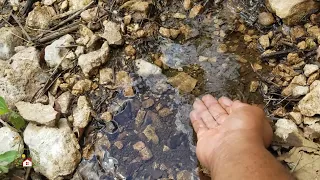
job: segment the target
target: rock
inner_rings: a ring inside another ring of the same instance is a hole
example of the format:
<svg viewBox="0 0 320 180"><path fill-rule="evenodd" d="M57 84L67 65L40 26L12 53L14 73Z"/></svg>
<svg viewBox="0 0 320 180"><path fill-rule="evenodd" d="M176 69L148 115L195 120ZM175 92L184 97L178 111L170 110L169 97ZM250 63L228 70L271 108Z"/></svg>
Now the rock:
<svg viewBox="0 0 320 180"><path fill-rule="evenodd" d="M113 69L109 68L103 68L102 70L101 68L99 72L100 76L99 83L102 84L107 84L114 83L114 79L113 75L114 77Z"/></svg>
<svg viewBox="0 0 320 180"><path fill-rule="evenodd" d="M141 106L146 109L154 105L154 100L150 98L151 99L148 99L142 102Z"/></svg>
<svg viewBox="0 0 320 180"><path fill-rule="evenodd" d="M55 128L43 126L38 126L33 123L29 123L24 132L24 141L29 148L31 157L33 162L37 166L33 166L34 170L44 175L49 179L55 179L60 176L64 176L70 174L74 171L81 159L81 155L79 151L80 146L79 145L77 139L70 128L66 119L61 119L59 122L58 128Z"/></svg>
<svg viewBox="0 0 320 180"><path fill-rule="evenodd" d="M63 93L56 99L55 104L56 109L60 110L61 113L66 114L68 113L71 100L72 100L72 94L68 91L67 91Z"/></svg>
<svg viewBox="0 0 320 180"><path fill-rule="evenodd" d="M301 100L300 101L298 105L298 107L303 115L308 116L313 116L316 114L320 114L320 103L319 105L320 99L320 86L317 86Z"/></svg>
<svg viewBox="0 0 320 180"><path fill-rule="evenodd" d="M318 117L304 117L303 119L303 123L306 125L312 125L320 121L320 118Z"/></svg>
<svg viewBox="0 0 320 180"><path fill-rule="evenodd" d="M227 44L219 44L219 46L217 48L217 52L220 53L226 53L228 50L227 46L225 45Z"/></svg>
<svg viewBox="0 0 320 180"><path fill-rule="evenodd" d="M80 25L79 28L79 30L80 38L79 38L76 40L77 44L80 44L87 47L89 50L86 51L91 51L91 49L95 49L95 45L96 47L100 38L101 40L101 37L93 33L89 28L84 25Z"/></svg>
<svg viewBox="0 0 320 180"><path fill-rule="evenodd" d="M315 123L315 124L308 126L307 125L304 129L304 136L308 138L314 140L312 139L316 139L320 138L320 125L319 123Z"/></svg>
<svg viewBox="0 0 320 180"><path fill-rule="evenodd" d="M275 135L279 138L285 142L286 142L288 138L291 133L298 133L298 128L296 124L292 121L287 119L280 119L276 122L275 126L276 130L275 131Z"/></svg>
<svg viewBox="0 0 320 180"><path fill-rule="evenodd" d="M162 36L173 39L177 38L177 37L180 33L181 31L178 29L170 29L162 27L160 27L159 32Z"/></svg>
<svg viewBox="0 0 320 180"><path fill-rule="evenodd" d="M294 121L297 125L300 125L302 122L302 114L298 112L290 112L289 115L290 119Z"/></svg>
<svg viewBox="0 0 320 180"><path fill-rule="evenodd" d="M85 22L89 22L93 21L96 16L97 12L98 12L98 8L96 7L83 11L80 15L82 20L87 21Z"/></svg>
<svg viewBox="0 0 320 180"><path fill-rule="evenodd" d="M316 87L319 85L320 85L320 80L315 80L310 86L310 91L311 91Z"/></svg>
<svg viewBox="0 0 320 180"><path fill-rule="evenodd" d="M307 77L308 77L315 72L319 70L319 69L318 65L312 64L306 64L304 68L303 67L304 73L306 76Z"/></svg>
<svg viewBox="0 0 320 180"><path fill-rule="evenodd" d="M319 38L317 37L320 36L320 30L318 26L312 26L308 28L307 27L307 31L309 35L315 38Z"/></svg>
<svg viewBox="0 0 320 180"><path fill-rule="evenodd" d="M180 13L176 13L172 15L173 18L180 19L184 19L188 17L184 14Z"/></svg>
<svg viewBox="0 0 320 180"><path fill-rule="evenodd" d="M162 69L157 66L148 62L143 60L144 59L137 59L136 61L135 59L135 64L138 69L137 74L143 77L147 77L151 75L161 75L162 73Z"/></svg>
<svg viewBox="0 0 320 180"><path fill-rule="evenodd" d="M299 57L298 53L289 53L287 56L287 61L290 65L294 65L299 63L303 61L303 59Z"/></svg>
<svg viewBox="0 0 320 180"><path fill-rule="evenodd" d="M186 93L190 93L195 87L197 83L197 80L193 78L186 73L184 72L180 72L175 76L168 79L168 83L172 85L172 86L176 88L180 91Z"/></svg>
<svg viewBox="0 0 320 180"><path fill-rule="evenodd" d="M124 41L123 40L120 27L121 26L116 23L111 21L107 21L107 20L103 22L104 28L104 33L100 36L103 38L107 40L110 46L111 45L122 45Z"/></svg>
<svg viewBox="0 0 320 180"><path fill-rule="evenodd" d="M185 10L190 10L192 5L192 1L190 0L184 0L183 2L183 6Z"/></svg>
<svg viewBox="0 0 320 180"><path fill-rule="evenodd" d="M177 174L177 180L182 180L193 179L192 173L191 172L187 170L182 170L184 171L179 171Z"/></svg>
<svg viewBox="0 0 320 180"><path fill-rule="evenodd" d="M293 88L292 92L292 96L295 97L299 97L305 95L309 92L309 87L307 86L295 86L297 87Z"/></svg>
<svg viewBox="0 0 320 180"><path fill-rule="evenodd" d="M313 12L318 9L318 3L313 1L314 0L280 0L282 1L276 0L267 0L267 4L273 12L275 12L277 16L283 19L286 24L291 25L298 23L301 19L310 13Z"/></svg>
<svg viewBox="0 0 320 180"><path fill-rule="evenodd" d="M259 81L251 81L250 86L250 87L249 91L253 93L256 92L259 86Z"/></svg>
<svg viewBox="0 0 320 180"><path fill-rule="evenodd" d="M22 37L22 34L16 28L12 27L3 27L1 28L0 29L0 59L5 60L9 59L14 53L14 48L22 43L21 39L16 36Z"/></svg>
<svg viewBox="0 0 320 180"><path fill-rule="evenodd" d="M302 41L298 43L297 46L299 49L303 50L307 48L306 42L304 41Z"/></svg>
<svg viewBox="0 0 320 180"><path fill-rule="evenodd" d="M9 151L18 151L18 156L22 154L24 150L24 144L22 138L16 130L12 128L4 126L0 128L0 145L1 143L0 150L0 154L2 154ZM3 161L2 160L1 165L4 166L5 166L9 164Z"/></svg>
<svg viewBox="0 0 320 180"><path fill-rule="evenodd" d="M135 123L136 127L140 127L143 123L145 115L146 115L146 111L145 111L141 109L140 109L137 114L135 119Z"/></svg>
<svg viewBox="0 0 320 180"><path fill-rule="evenodd" d="M83 46L78 46L75 51L76 58L77 57L78 57L83 54L84 54L85 50L85 47Z"/></svg>
<svg viewBox="0 0 320 180"><path fill-rule="evenodd" d="M159 109L159 113L158 111L160 117L164 117L163 118L168 116L172 114L172 111L168 108L164 108L160 110Z"/></svg>
<svg viewBox="0 0 320 180"><path fill-rule="evenodd" d="M307 81L307 85L311 85L315 80L319 79L319 73L317 70L317 72L311 75L310 76Z"/></svg>
<svg viewBox="0 0 320 180"><path fill-rule="evenodd" d="M83 128L85 128L88 124L91 119L91 107L85 96L80 96L78 99L77 106L74 111L73 114L74 121L73 124L74 127Z"/></svg>
<svg viewBox="0 0 320 180"><path fill-rule="evenodd" d="M156 133L155 128L150 125L148 125L143 132L143 134L147 137L148 141L152 141L156 146L159 142L159 138Z"/></svg>
<svg viewBox="0 0 320 180"><path fill-rule="evenodd" d="M275 23L275 19L271 13L267 12L263 12L261 13L260 13L258 17L258 21L261 25L265 26L269 26Z"/></svg>
<svg viewBox="0 0 320 180"><path fill-rule="evenodd" d="M124 146L122 142L120 141L116 141L114 144L120 151L123 147Z"/></svg>
<svg viewBox="0 0 320 180"><path fill-rule="evenodd" d="M56 0L44 0L43 3L44 5L49 6L50 6L56 2Z"/></svg>
<svg viewBox="0 0 320 180"><path fill-rule="evenodd" d="M269 37L268 35L264 35L260 37L259 40L260 45L265 49L266 49L270 46L270 42Z"/></svg>
<svg viewBox="0 0 320 180"><path fill-rule="evenodd" d="M78 60L78 64L81 68L83 72L86 76L89 76L92 72L95 69L107 62L109 54L109 46L107 42L105 42L99 50L95 51L85 54L81 55Z"/></svg>
<svg viewBox="0 0 320 180"><path fill-rule="evenodd" d="M136 52L136 51L132 45L129 45L125 47L125 54L128 56L135 56Z"/></svg>
<svg viewBox="0 0 320 180"><path fill-rule="evenodd" d="M120 7L123 8L128 8L133 11L140 12L147 14L148 14L150 7L152 3L149 1L136 0L134 1L129 1L125 3Z"/></svg>
<svg viewBox="0 0 320 180"><path fill-rule="evenodd" d="M152 153L149 148L145 146L145 144L141 141L138 142L133 145L133 149L139 151L139 152L141 156L142 160L146 161L151 159L153 157Z"/></svg>
<svg viewBox="0 0 320 180"><path fill-rule="evenodd" d="M48 6L36 6L28 15L28 16L26 19L26 25L32 28L41 29L49 29L49 28L53 21L52 20L53 18L56 14L53 8Z"/></svg>
<svg viewBox="0 0 320 180"><path fill-rule="evenodd" d="M67 48L62 48L62 46L66 46L70 45L75 42L74 41L73 37L70 35L68 34L64 36L55 41L50 45L45 48L45 60L48 66L52 68L56 68L60 63L63 70L70 68L72 68L73 65L72 62L75 58L75 54Z"/></svg>
<svg viewBox="0 0 320 180"><path fill-rule="evenodd" d="M189 14L189 18L193 18L197 16L203 9L203 6L200 4L195 5L192 9L191 9Z"/></svg>
<svg viewBox="0 0 320 180"><path fill-rule="evenodd" d="M79 95L85 93L83 92L87 92L91 90L92 85L92 81L91 81L87 79L83 80L81 80L76 83L73 87L72 90L72 94L75 95Z"/></svg>
<svg viewBox="0 0 320 180"><path fill-rule="evenodd" d="M74 11L78 10L83 8L92 2L94 0L68 0L69 2L69 10Z"/></svg>
<svg viewBox="0 0 320 180"><path fill-rule="evenodd" d="M305 29L303 27L299 26L295 26L290 29L290 33L291 37L295 39L300 38L306 35Z"/></svg>
<svg viewBox="0 0 320 180"><path fill-rule="evenodd" d="M317 45L312 38L307 38L306 41L306 45L308 49L313 49L317 47Z"/></svg>
<svg viewBox="0 0 320 180"><path fill-rule="evenodd" d="M113 120L113 116L112 116L111 112L107 111L108 112L104 112L103 115L102 113L100 118L105 121L108 122L112 121Z"/></svg>
<svg viewBox="0 0 320 180"><path fill-rule="evenodd" d="M39 103L33 104L26 102L20 101L15 104L18 110L20 115L26 120L38 124L54 127L56 125L56 121L59 116L58 112L54 110L54 109L52 106L48 105L44 105Z"/></svg>
<svg viewBox="0 0 320 180"><path fill-rule="evenodd" d="M281 94L284 96L291 96L293 92L293 89L298 86L305 86L307 85L306 81L306 77L303 75L297 75L299 76L295 76L289 85L289 86L284 89L283 90Z"/></svg>
<svg viewBox="0 0 320 180"><path fill-rule="evenodd" d="M69 5L69 4L68 0L64 0L61 4L60 7L61 12L62 11L66 11L68 9Z"/></svg>

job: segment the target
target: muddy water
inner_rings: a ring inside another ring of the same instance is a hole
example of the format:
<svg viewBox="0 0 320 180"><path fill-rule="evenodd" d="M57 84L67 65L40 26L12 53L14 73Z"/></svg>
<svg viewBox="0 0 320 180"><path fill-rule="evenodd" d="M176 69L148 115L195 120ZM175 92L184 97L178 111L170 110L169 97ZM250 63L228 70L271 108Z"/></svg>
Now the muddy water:
<svg viewBox="0 0 320 180"><path fill-rule="evenodd" d="M153 91L154 81L165 81L165 79L142 79L136 75L134 70L131 71L136 85L136 97L126 98L119 91L110 99L112 106L107 108L116 109L117 113L109 124L102 123L95 123L91 124L95 132L99 133L100 138L106 138L100 149L104 153L103 158L97 158L89 161L83 160L77 172L91 179L159 179L163 178L176 179L198 179L200 167L195 154L195 144L194 133L190 125L189 114L192 108L192 103L195 97L200 97L205 94L211 94L217 97L226 96L251 103L262 103L262 99L259 93L249 93L249 83L253 80L257 80L256 74L252 70L250 63L259 63L258 56L259 52L254 52L246 47L242 41L243 37L239 34L231 32L235 26L221 17L219 13L213 13L207 16L202 16L191 22L186 22L195 32L195 36L187 40L168 41L163 39L153 41L159 45L149 49L164 54L169 59L167 64L170 68L162 71L168 77L173 76L182 70L198 80L196 88L189 94L182 94L168 84L167 91ZM142 160L141 155L132 146L141 140L152 153L152 158L148 160ZM159 140L158 142L149 141L143 132L148 126L153 127ZM235 46L234 50L223 53L216 51L222 42L229 47ZM144 112L141 125L135 125L139 110ZM143 103L148 99L154 100L150 107L143 108ZM209 62L199 62L199 55L213 59ZM170 109L170 113L163 115L160 110L166 108ZM239 63L239 56L248 61L247 63ZM123 147L116 146L120 141ZM224 37L223 33L230 34Z"/></svg>

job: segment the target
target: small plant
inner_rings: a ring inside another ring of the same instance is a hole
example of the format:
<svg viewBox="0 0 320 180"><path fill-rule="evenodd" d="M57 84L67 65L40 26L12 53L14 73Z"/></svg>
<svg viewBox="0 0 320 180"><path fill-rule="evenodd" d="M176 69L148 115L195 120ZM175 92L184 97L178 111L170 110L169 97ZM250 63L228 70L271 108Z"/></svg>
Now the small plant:
<svg viewBox="0 0 320 180"><path fill-rule="evenodd" d="M19 131L24 128L26 124L24 119L17 113L9 109L3 97L0 96L0 115L8 115L8 121Z"/></svg>
<svg viewBox="0 0 320 180"><path fill-rule="evenodd" d="M3 173L8 173L9 169L9 165L14 161L17 159L18 155L18 151L9 151L7 152L6 152L2 154L0 154L0 174Z"/></svg>

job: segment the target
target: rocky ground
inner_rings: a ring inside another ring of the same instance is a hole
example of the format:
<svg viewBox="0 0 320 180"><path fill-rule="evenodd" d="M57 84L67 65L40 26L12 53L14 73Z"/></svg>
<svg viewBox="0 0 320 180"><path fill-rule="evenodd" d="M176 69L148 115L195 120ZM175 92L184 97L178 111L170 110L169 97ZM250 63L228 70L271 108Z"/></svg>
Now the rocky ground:
<svg viewBox="0 0 320 180"><path fill-rule="evenodd" d="M262 104L276 133L270 151L299 179L316 179L319 175L320 166L319 161L320 115L319 56L320 30L318 26L320 20L319 3L312 0L252 0L248 1L240 0L186 0L182 1L158 0L114 0L110 1L72 0L45 0L36 2L27 9L28 1L0 0L0 93L9 108L19 113L28 125L15 129L16 123L9 116L1 116L0 141L0 155L10 151L17 151L19 162L27 158L32 158L34 168L22 168L21 163L7 164L0 163L0 178L5 179L112 179L197 179L204 176L195 156L194 136L188 117L193 99L209 92L218 97L223 95L250 103ZM8 174L3 171L4 166L11 168Z"/></svg>

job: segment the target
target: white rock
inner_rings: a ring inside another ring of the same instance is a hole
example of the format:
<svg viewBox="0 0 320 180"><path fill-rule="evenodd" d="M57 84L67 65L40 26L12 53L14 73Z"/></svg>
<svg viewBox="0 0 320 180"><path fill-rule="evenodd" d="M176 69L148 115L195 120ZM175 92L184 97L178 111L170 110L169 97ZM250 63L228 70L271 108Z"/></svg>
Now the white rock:
<svg viewBox="0 0 320 180"><path fill-rule="evenodd" d="M72 11L81 9L93 1L94 0L69 0L69 10L73 10Z"/></svg>
<svg viewBox="0 0 320 180"><path fill-rule="evenodd" d="M43 3L44 5L49 6L56 2L56 0L44 0Z"/></svg>
<svg viewBox="0 0 320 180"><path fill-rule="evenodd" d="M98 9L99 8L95 7L84 11L80 14L81 17L84 21L89 22L93 20L94 20L94 19L96 16Z"/></svg>
<svg viewBox="0 0 320 180"><path fill-rule="evenodd" d="M275 20L272 14L268 12L264 12L260 13L258 17L258 21L261 25L268 26L273 25L271 24L275 23Z"/></svg>
<svg viewBox="0 0 320 180"><path fill-rule="evenodd" d="M1 127L0 130L0 145L1 143L0 150L0 154L2 154L9 151L18 151L19 155L20 155L23 153L24 149L24 144L22 138L17 131L8 127ZM2 165L6 165L9 163L1 162L0 163Z"/></svg>
<svg viewBox="0 0 320 180"><path fill-rule="evenodd" d="M317 114L320 114L320 86L317 86L309 93L299 102L298 107L299 108L301 113L306 116L313 116Z"/></svg>
<svg viewBox="0 0 320 180"><path fill-rule="evenodd" d="M259 42L264 49L267 49L270 45L270 40L268 35L264 35L259 38Z"/></svg>
<svg viewBox="0 0 320 180"><path fill-rule="evenodd" d="M309 92L309 87L307 86L297 86L293 88L292 92L292 96L295 97L299 97L305 95Z"/></svg>
<svg viewBox="0 0 320 180"><path fill-rule="evenodd" d="M58 112L54 110L54 109L52 106L48 105L44 105L39 103L33 104L26 102L20 101L15 104L20 114L25 120L39 124L43 125L52 126L52 127L56 125L56 121L58 117Z"/></svg>
<svg viewBox="0 0 320 180"><path fill-rule="evenodd" d="M20 3L19 0L9 0L10 5L13 7L18 7Z"/></svg>
<svg viewBox="0 0 320 180"><path fill-rule="evenodd" d="M97 35L94 34L89 28L84 25L80 25L79 28L79 33L81 37L78 39L77 40L77 44L85 45L88 48L92 48L99 39L101 39L101 37Z"/></svg>
<svg viewBox="0 0 320 180"><path fill-rule="evenodd" d="M103 38L107 40L110 45L121 45L123 44L123 40L121 32L120 25L114 22L110 21L105 21L103 22L104 28L104 33L100 36Z"/></svg>
<svg viewBox="0 0 320 180"><path fill-rule="evenodd" d="M296 124L292 121L287 119L280 119L276 122L275 127L276 129L275 134L275 135L285 141L286 141L289 136L289 134L294 132L298 132L298 128Z"/></svg>
<svg viewBox="0 0 320 180"><path fill-rule="evenodd" d="M68 91L67 91L63 93L56 99L55 104L56 108L57 107L56 109L59 109L61 113L65 114L68 113L69 108L72 97L72 94Z"/></svg>
<svg viewBox="0 0 320 180"><path fill-rule="evenodd" d="M306 64L303 70L304 70L304 74L308 77L315 72L319 70L319 69L318 65L312 64Z"/></svg>
<svg viewBox="0 0 320 180"><path fill-rule="evenodd" d="M88 124L91 119L90 115L91 113L91 107L85 96L80 96L78 99L77 107L75 109L73 113L74 123L73 121L73 126L76 127L81 128L85 128Z"/></svg>
<svg viewBox="0 0 320 180"><path fill-rule="evenodd" d="M70 35L68 34L64 36L55 41L50 45L45 48L45 60L48 66L52 68L54 68L61 63L61 66L63 70L67 69L72 67L72 60L76 59L74 53L67 48L63 48L62 46L67 46L73 43L74 41L73 37Z"/></svg>
<svg viewBox="0 0 320 180"><path fill-rule="evenodd" d="M146 77L145 78L151 75L158 75L162 74L162 72L161 68L157 66L154 64L148 62L142 59L137 59L136 61L135 59L135 64L138 69L137 74L142 77Z"/></svg>
<svg viewBox="0 0 320 180"><path fill-rule="evenodd" d="M78 57L83 54L84 54L85 50L85 47L83 46L78 46L75 51L76 58L77 57Z"/></svg>
<svg viewBox="0 0 320 180"><path fill-rule="evenodd" d="M10 58L14 53L14 48L22 43L21 39L16 36L22 37L22 34L16 28L10 27L3 27L1 28L0 29L0 59L6 60Z"/></svg>
<svg viewBox="0 0 320 180"><path fill-rule="evenodd" d="M33 47L29 47L22 50L17 53L11 57L9 61L0 61L0 94L6 101L8 105L12 108L16 102L23 100L27 101L31 100L34 96L39 90L48 81L49 75L41 69L39 63L40 59L40 55L38 51ZM11 64L8 63L11 62Z"/></svg>
<svg viewBox="0 0 320 180"><path fill-rule="evenodd" d="M26 25L32 28L43 29L49 29L49 27L52 23L53 16L57 15L52 7L44 6L36 6L28 15L27 19L26 20Z"/></svg>
<svg viewBox="0 0 320 180"><path fill-rule="evenodd" d="M293 92L293 89L298 86L306 86L307 84L307 80L306 76L305 76L302 74L299 75L294 77L292 81L290 82L289 86L284 89L283 88L282 95L285 96L291 96Z"/></svg>
<svg viewBox="0 0 320 180"><path fill-rule="evenodd" d="M24 132L24 142L28 145L33 163L37 165L33 167L35 171L41 173L49 179L55 179L60 176L64 176L69 174L73 172L77 166L81 159L81 155L79 151L80 146L79 145L77 139L68 124L67 119L61 119L59 122L58 128L55 128L43 126L38 126L35 124L29 123Z"/></svg>
<svg viewBox="0 0 320 180"><path fill-rule="evenodd" d="M92 70L99 67L105 63L107 62L109 53L109 46L107 42L105 42L99 50L95 51L85 54L81 55L78 60L78 64L81 68L83 72L88 77Z"/></svg>
<svg viewBox="0 0 320 180"><path fill-rule="evenodd" d="M114 80L113 73L114 75L113 70L114 69L108 68L103 68L102 70L101 68L99 72L100 76L99 83L102 84L108 84L113 82Z"/></svg>

